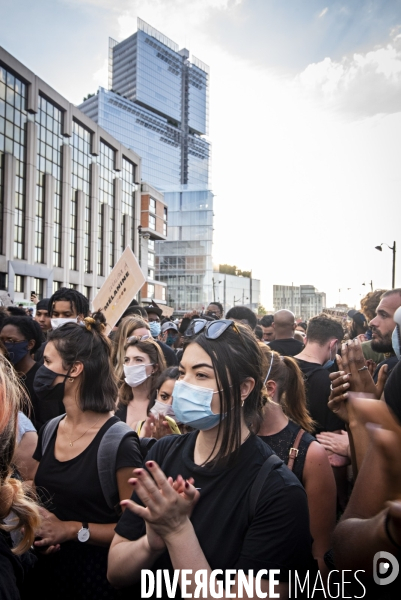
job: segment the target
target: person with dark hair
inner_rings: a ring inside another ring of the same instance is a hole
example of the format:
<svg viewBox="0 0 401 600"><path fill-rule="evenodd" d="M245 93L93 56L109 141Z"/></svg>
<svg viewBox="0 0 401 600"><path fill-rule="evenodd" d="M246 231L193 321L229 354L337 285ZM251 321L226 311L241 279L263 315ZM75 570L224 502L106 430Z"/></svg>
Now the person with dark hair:
<svg viewBox="0 0 401 600"><path fill-rule="evenodd" d="M75 289L63 288L59 288L51 297L49 301L49 312L53 330L62 325L68 322L79 322L89 315L89 301L85 296Z"/></svg>
<svg viewBox="0 0 401 600"><path fill-rule="evenodd" d="M206 316L214 317L218 319L222 318L224 314L224 310L223 306L220 302L212 301L208 306L205 312Z"/></svg>
<svg viewBox="0 0 401 600"><path fill-rule="evenodd" d="M37 302L36 307L36 311L34 319L38 323L41 328L44 335L51 330L52 326L51 325L51 321L49 313L49 298L41 300Z"/></svg>
<svg viewBox="0 0 401 600"><path fill-rule="evenodd" d="M243 323L249 326L253 331L257 324L257 318L255 313L249 308L245 306L234 306L228 311L226 315L226 319L232 319Z"/></svg>
<svg viewBox="0 0 401 600"><path fill-rule="evenodd" d="M206 570L204 581L208 581L213 569L231 569L257 572L261 569L278 568L280 582L274 589L284 598L288 592L289 571L294 568L300 573L310 568L312 556L306 493L298 480L249 428L250 422L256 433L262 420L263 396L263 357L257 341L249 327L228 319L213 321L193 320L185 335L188 339L179 368L180 376L173 389L173 408L178 420L196 430L185 435L164 437L153 446L147 456L146 468L134 471L134 494L117 526L109 554L108 577L112 584L121 587L131 585L138 581L142 569L169 569L170 579L178 569ZM260 586L263 593L269 590L268 571L263 572ZM277 467L267 475L261 469L267 459ZM186 592L193 595L196 585L194 579L190 578ZM238 578L231 591L238 598ZM167 597L164 589L161 597Z"/></svg>
<svg viewBox="0 0 401 600"><path fill-rule="evenodd" d="M334 364L336 356L344 335L343 327L339 321L325 314L321 314L309 320L307 331L307 341L304 349L294 357L305 376L306 382L307 405L310 414L315 423L314 433L319 433L323 431L330 431L343 430L346 425L326 406L330 395L330 385L329 370Z"/></svg>
<svg viewBox="0 0 401 600"><path fill-rule="evenodd" d="M27 315L25 309L23 309L23 308L11 305L12 306L7 306L6 309L9 315L12 316L26 317Z"/></svg>
<svg viewBox="0 0 401 600"><path fill-rule="evenodd" d="M257 324L255 327L254 332L256 337L259 341L263 341L263 330L261 326Z"/></svg>
<svg viewBox="0 0 401 600"><path fill-rule="evenodd" d="M262 327L263 333L263 341L268 342L272 342L275 338L275 332L273 327L274 317L273 315L264 315L260 320L260 326Z"/></svg>
<svg viewBox="0 0 401 600"><path fill-rule="evenodd" d="M68 323L52 331L45 349L44 364L38 371L34 382L36 393L42 401L46 400L53 386L60 387L66 414L41 429L34 459L38 462L34 481L42 506L41 512L43 519L35 543L38 559L26 584L27 595L39 589L41 598L82 599L114 598L119 596L106 581L107 552L118 517L105 494L99 471L98 453L102 439L119 420L113 413L118 392L110 361L110 343L104 334L105 322L102 313L96 313L91 317L86 317L82 326L76 323ZM110 468L121 500L129 497L130 491L127 481L133 468L142 465L138 438L133 434L121 439L114 463L110 457ZM47 434L47 428L52 425L51 433Z"/></svg>
<svg viewBox="0 0 401 600"><path fill-rule="evenodd" d="M116 415L139 434L148 415L153 379L165 369L166 365L161 349L153 338L149 335L141 337L135 335L128 338L124 346L123 370L124 378L119 387L119 400Z"/></svg>
<svg viewBox="0 0 401 600"><path fill-rule="evenodd" d="M275 337L273 341L269 342L269 347L273 350L284 356L294 356L300 352L304 347L302 342L294 338L294 331L296 326L294 314L291 311L284 309L277 311L274 315L274 319L272 325Z"/></svg>
<svg viewBox="0 0 401 600"><path fill-rule="evenodd" d="M141 430L141 436L149 438L161 439L160 438L173 433L169 425L164 419L166 415L177 421L174 411L172 407L174 385L179 376L179 371L178 367L168 367L154 379L150 395L151 399L148 406L149 414ZM178 433L176 430L174 433Z"/></svg>
<svg viewBox="0 0 401 600"><path fill-rule="evenodd" d="M399 360L395 355L392 343L392 335L396 324L394 320L394 315L396 311L401 305L401 288L397 288L385 292L381 297L380 302L376 310L376 316L370 321L369 325L372 330L372 336L371 347L373 351L386 353L387 357L377 365L373 378L376 383L377 381L379 372L382 366L387 365L387 375L389 375Z"/></svg>
<svg viewBox="0 0 401 600"><path fill-rule="evenodd" d="M269 400L264 407L264 418L258 434L261 438L291 469L303 485L307 494L310 518L310 530L313 541L312 552L319 565L319 570L324 578L329 573L324 561L324 555L330 548L330 538L335 526L336 516L336 485L333 473L325 450L311 434L314 425L307 409L303 375L295 360L291 357L281 357L278 353L270 351L266 345L262 350L266 359L266 370L265 383Z"/></svg>
<svg viewBox="0 0 401 600"><path fill-rule="evenodd" d="M41 424L40 409L39 401L34 390L34 379L37 371L40 365L33 360L32 355L40 346L43 340L43 335L40 327L37 322L26 316L13 316L4 321L0 334L0 338L6 349L8 358L13 365L19 377L25 388L30 399L33 411L31 411L29 404L24 407L26 414L34 423L36 427Z"/></svg>
<svg viewBox="0 0 401 600"><path fill-rule="evenodd" d="M365 335L368 330L368 326L366 318L361 312L354 309L348 310L347 316L351 319L351 323L349 329L349 335L350 339L360 336L360 341L367 341Z"/></svg>
<svg viewBox="0 0 401 600"><path fill-rule="evenodd" d="M303 333L304 334L306 334L307 328L307 324L305 321L301 321L296 324L296 326L295 331L299 331Z"/></svg>

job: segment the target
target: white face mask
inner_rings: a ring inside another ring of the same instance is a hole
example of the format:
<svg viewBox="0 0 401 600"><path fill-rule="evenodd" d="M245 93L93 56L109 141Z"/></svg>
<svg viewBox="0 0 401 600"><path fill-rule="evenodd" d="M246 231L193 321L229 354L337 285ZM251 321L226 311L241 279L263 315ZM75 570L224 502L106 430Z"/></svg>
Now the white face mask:
<svg viewBox="0 0 401 600"><path fill-rule="evenodd" d="M124 365L124 369L125 381L130 387L136 387L140 385L151 375L146 373L146 367L153 365L153 363L148 364L131 365Z"/></svg>
<svg viewBox="0 0 401 600"><path fill-rule="evenodd" d="M78 322L78 318L51 318L51 325L53 330L54 330L68 323L76 323Z"/></svg>

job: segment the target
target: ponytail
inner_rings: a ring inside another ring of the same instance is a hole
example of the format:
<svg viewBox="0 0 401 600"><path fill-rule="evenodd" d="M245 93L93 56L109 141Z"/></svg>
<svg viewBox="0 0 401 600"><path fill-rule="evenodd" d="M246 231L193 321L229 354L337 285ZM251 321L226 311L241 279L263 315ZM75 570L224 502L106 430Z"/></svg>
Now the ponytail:
<svg viewBox="0 0 401 600"><path fill-rule="evenodd" d="M305 387L304 380L300 369L294 359L285 355L282 360L288 372L288 378L286 387L280 400L284 413L293 421L306 431L311 433L314 429L314 423L307 409Z"/></svg>

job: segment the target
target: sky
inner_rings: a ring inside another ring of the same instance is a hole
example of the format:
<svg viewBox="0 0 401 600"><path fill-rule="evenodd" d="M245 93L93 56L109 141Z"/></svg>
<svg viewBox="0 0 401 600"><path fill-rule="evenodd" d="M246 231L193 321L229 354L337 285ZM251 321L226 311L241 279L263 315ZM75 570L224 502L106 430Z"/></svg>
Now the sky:
<svg viewBox="0 0 401 600"><path fill-rule="evenodd" d="M371 288L391 288L392 251L384 245L381 253L374 246L398 242L401 252L401 178L399 142L401 138L401 0L333 0L35 0L0 0L1 28L0 45L76 105L101 85L107 88L107 55L109 35L119 42L135 32L138 16L210 66L209 137L212 144L211 186L215 195L214 263L232 263L261 280L262 304L271 309L273 285L309 284L326 293L329 307L341 302L359 306L360 299ZM396 285L401 286L401 256L396 265Z"/></svg>

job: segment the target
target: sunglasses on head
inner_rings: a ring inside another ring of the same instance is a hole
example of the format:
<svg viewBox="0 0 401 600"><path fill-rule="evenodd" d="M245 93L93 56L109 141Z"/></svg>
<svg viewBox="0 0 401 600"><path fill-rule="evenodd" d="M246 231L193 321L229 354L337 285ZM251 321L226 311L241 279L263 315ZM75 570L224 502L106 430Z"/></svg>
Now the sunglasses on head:
<svg viewBox="0 0 401 600"><path fill-rule="evenodd" d="M128 337L126 343L144 341L150 338L151 336L147 334L144 335L139 337L140 336L132 336Z"/></svg>
<svg viewBox="0 0 401 600"><path fill-rule="evenodd" d="M199 334L203 332L206 338L214 340L218 338L231 326L233 327L234 331L239 332L234 321L229 319L223 319L216 321L209 321L205 319L194 319L190 324L187 329L184 335L186 337L192 337Z"/></svg>

